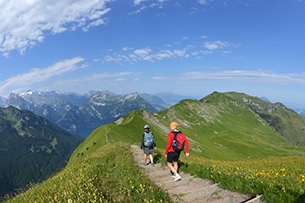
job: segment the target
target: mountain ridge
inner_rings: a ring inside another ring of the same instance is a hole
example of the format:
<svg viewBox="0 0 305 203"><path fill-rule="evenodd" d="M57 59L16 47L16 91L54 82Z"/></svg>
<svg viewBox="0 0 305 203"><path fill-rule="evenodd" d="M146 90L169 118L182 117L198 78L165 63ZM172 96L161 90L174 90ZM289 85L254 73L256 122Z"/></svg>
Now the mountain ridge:
<svg viewBox="0 0 305 203"><path fill-rule="evenodd" d="M246 104L254 113L262 118L268 125L274 129L279 133L288 141L293 144L298 145L305 145L305 138L304 140L305 134L304 130L305 128L305 118L293 110L287 107L280 102L272 103L257 97L250 96L246 94L242 93L228 92L225 94L229 97L237 99L237 101ZM213 94L217 95L219 92L215 92L201 100L203 101L210 97L213 97Z"/></svg>
<svg viewBox="0 0 305 203"><path fill-rule="evenodd" d="M293 130L295 126L284 125L290 130L282 131L282 128L278 128L277 123L293 123L298 120L297 124L301 123L305 123L305 118L299 115L295 112L277 103L273 104L262 100L256 97L252 97L243 93L230 92L225 93L214 92L200 100L185 99L165 110L160 112L154 113L144 110L138 112L141 119L137 120L132 123L130 119L135 119L138 111L134 111L112 123L105 125L114 128L122 128L124 132L131 132L131 128L135 131L131 134L141 134L141 124L149 123L162 142L166 142L166 137L160 135L166 135L169 122L174 120L180 124L180 129L186 133L192 135L191 142L193 149L196 153L200 153L205 152L208 157L213 154L217 157L212 156L208 158L215 158L232 153L245 158L254 158L251 153L256 150L259 157L265 157L265 153L260 153L261 146L265 146L266 151L275 151L272 156L285 155L286 151L293 151L295 147L305 147L304 137L304 133L301 126L298 126L298 134L296 137ZM266 112L255 112L254 107L267 107ZM294 139L287 139L282 132L292 132L290 136ZM103 129L104 125L95 130L90 136L94 136L99 129ZM274 142L280 142L279 146L268 146ZM239 146L238 149L227 150L233 147ZM205 146L199 143L211 143ZM107 134L113 132L108 129ZM131 141L137 141L133 137ZM233 134L234 139L230 139ZM282 152L277 151L281 148ZM274 110L269 112L270 108ZM282 122L286 119L288 122ZM279 106L281 108L273 108ZM273 116L276 119L272 120Z"/></svg>

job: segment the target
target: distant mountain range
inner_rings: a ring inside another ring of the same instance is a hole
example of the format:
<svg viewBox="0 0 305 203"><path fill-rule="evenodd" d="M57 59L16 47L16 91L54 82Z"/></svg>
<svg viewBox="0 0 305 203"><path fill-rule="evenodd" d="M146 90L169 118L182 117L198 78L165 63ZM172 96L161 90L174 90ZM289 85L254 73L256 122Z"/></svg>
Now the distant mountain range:
<svg viewBox="0 0 305 203"><path fill-rule="evenodd" d="M184 99L195 99L186 96L178 95L171 93L161 93L154 95L147 94L131 93L123 96L107 91L90 91L87 93L82 95L74 93L64 93L56 91L48 91L44 92L32 91L26 91L28 92L16 94L12 92L7 99L4 98L0 98L0 107L4 107L13 106L21 110L28 110L38 115L47 119L62 128L70 132L86 137L95 129L100 126L114 121L130 112L132 110L145 109L151 112L156 112L164 110ZM262 100L270 102L265 96ZM305 111L299 112L301 115L305 115Z"/></svg>
<svg viewBox="0 0 305 203"><path fill-rule="evenodd" d="M74 135L62 129L45 119L29 111L24 110L20 110L14 107L9 107L7 108L0 108L0 158L1 162L0 167L0 201L2 196L6 194L11 194L19 188L24 188L31 182L35 182L44 180L64 167L73 150L85 139L78 135Z"/></svg>
<svg viewBox="0 0 305 203"><path fill-rule="evenodd" d="M70 132L86 137L95 129L100 126L114 121L130 112L132 110L145 109L151 112L156 112L164 110L184 99L195 99L190 97L168 93L161 93L154 95L147 94L131 93L123 96L107 91L90 91L87 93L82 95L74 93L64 93L56 91L48 91L44 92L32 91L26 91L28 92L16 94L12 92L7 99L3 98L0 98L0 107L4 107L13 106L21 110L28 110L38 115L47 119L62 128ZM270 102L266 97L261 97L262 100ZM305 115L305 111L299 112L301 115Z"/></svg>
<svg viewBox="0 0 305 203"><path fill-rule="evenodd" d="M172 104L166 102L159 97L146 94L140 95L137 93L133 93L122 96L108 91L91 91L83 95L81 95L74 93L63 93L55 91L42 92L32 91L28 91L28 92L16 94L12 92L7 99L3 98L0 99L0 107L4 107L13 106L21 110L28 110L47 119L62 128L72 133L78 134L86 137L94 129L104 124L112 122L133 110L142 109L146 109L152 112L156 112L167 108Z"/></svg>

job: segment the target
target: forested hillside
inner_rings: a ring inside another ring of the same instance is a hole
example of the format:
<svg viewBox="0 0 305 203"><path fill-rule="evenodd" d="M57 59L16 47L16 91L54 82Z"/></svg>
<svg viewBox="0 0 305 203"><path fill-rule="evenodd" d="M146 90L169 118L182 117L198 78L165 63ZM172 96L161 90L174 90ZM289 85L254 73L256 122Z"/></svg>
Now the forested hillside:
<svg viewBox="0 0 305 203"><path fill-rule="evenodd" d="M42 181L57 172L65 166L68 159L72 152L78 144L84 140L79 136L73 135L51 123L45 119L38 116L29 111L21 111L13 107L9 107L7 108L0 109L0 157L1 161L0 170L0 183L0 194L1 196L12 193L20 188L24 188L31 182Z"/></svg>

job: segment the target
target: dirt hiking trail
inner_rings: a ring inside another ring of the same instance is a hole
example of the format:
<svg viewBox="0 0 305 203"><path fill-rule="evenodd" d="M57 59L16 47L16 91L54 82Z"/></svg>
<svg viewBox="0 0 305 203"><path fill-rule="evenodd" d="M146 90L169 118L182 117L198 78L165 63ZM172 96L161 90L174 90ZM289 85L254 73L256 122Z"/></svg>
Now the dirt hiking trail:
<svg viewBox="0 0 305 203"><path fill-rule="evenodd" d="M129 148L133 155L135 164L139 166L140 170L147 176L159 187L168 192L169 195L174 202L185 203L250 203L262 203L258 196L251 199L251 197L247 195L229 191L218 187L217 184L205 179L198 178L182 172L179 173L183 179L179 181L174 181L167 167L162 167L160 163L156 163L155 166L150 165L144 166L143 163L143 152L137 145L133 145Z"/></svg>

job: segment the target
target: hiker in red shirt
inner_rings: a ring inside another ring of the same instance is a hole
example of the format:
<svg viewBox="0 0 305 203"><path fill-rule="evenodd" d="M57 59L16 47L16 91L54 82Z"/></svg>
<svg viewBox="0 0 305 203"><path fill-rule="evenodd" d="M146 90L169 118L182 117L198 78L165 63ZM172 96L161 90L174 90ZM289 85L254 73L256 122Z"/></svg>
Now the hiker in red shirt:
<svg viewBox="0 0 305 203"><path fill-rule="evenodd" d="M180 154L184 147L185 146L186 157L187 156L189 156L189 144L188 140L183 133L179 130L178 129L178 124L175 122L171 122L170 125L170 130L171 130L168 134L168 139L166 148L165 153L166 158L167 156L167 165L170 170L172 174L172 176L175 180L176 181L181 180L181 176L178 173L178 162L180 155ZM176 137L176 141L178 140L181 147L180 146L180 150L173 147L173 142L175 137Z"/></svg>

